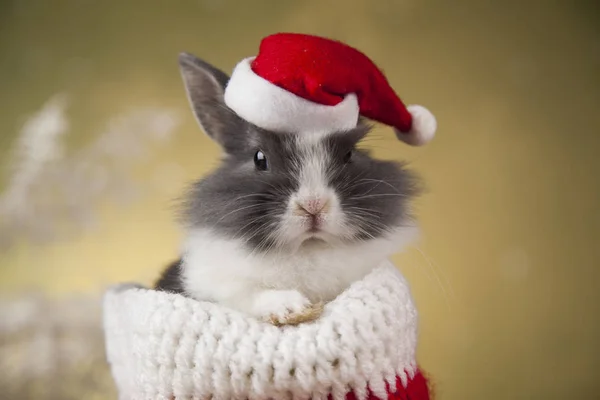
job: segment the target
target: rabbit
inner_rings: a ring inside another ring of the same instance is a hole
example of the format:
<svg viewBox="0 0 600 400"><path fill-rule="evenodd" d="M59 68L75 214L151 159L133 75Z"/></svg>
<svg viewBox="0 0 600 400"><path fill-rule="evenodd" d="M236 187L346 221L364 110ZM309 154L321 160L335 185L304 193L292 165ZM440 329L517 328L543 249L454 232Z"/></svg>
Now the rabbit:
<svg viewBox="0 0 600 400"><path fill-rule="evenodd" d="M416 238L418 229L411 211L411 202L420 192L420 178L403 163L375 159L357 145L370 131L371 125L362 117L356 128L345 132L329 132L317 139L291 133L271 132L254 126L237 115L224 102L224 91L229 79L227 74L189 53L179 55L179 64L189 103L202 130L222 147L223 157L216 169L192 185L183 202L181 217L186 233L180 258L166 269L156 284L155 289L180 293L198 300L214 302L275 324L287 324L315 317L319 306L334 299L354 282L360 279Z"/></svg>

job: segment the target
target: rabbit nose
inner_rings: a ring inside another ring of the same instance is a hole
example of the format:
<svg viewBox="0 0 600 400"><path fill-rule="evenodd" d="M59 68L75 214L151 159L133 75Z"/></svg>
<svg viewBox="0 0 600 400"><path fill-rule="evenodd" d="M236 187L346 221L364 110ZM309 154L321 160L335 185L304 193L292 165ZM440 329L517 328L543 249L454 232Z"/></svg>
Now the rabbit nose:
<svg viewBox="0 0 600 400"><path fill-rule="evenodd" d="M329 198L307 198L309 199L301 200L296 202L297 211L304 214L313 215L313 216L328 211L329 207Z"/></svg>

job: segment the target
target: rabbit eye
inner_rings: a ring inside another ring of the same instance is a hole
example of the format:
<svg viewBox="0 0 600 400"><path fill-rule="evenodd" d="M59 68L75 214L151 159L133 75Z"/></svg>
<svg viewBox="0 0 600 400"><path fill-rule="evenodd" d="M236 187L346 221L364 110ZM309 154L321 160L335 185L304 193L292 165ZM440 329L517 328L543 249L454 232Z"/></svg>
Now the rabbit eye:
<svg viewBox="0 0 600 400"><path fill-rule="evenodd" d="M348 152L344 155L343 162L346 163L347 163L351 161L353 155L353 151L352 150Z"/></svg>
<svg viewBox="0 0 600 400"><path fill-rule="evenodd" d="M254 163L257 169L262 171L266 171L268 168L268 163L265 154L261 151L260 150L255 153L254 158Z"/></svg>

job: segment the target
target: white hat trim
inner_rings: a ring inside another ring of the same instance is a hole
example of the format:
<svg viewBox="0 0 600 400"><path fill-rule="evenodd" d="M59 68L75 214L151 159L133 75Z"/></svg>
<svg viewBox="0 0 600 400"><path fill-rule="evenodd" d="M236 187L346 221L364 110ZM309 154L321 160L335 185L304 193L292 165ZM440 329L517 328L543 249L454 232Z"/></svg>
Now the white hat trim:
<svg viewBox="0 0 600 400"><path fill-rule="evenodd" d="M349 130L357 126L359 115L359 107L356 95L352 94L347 95L342 102L334 106L324 105L307 100L288 91L272 83L258 75L250 68L254 57L250 57L243 60L235 67L225 91L224 98L226 105L239 115L243 119L261 128L275 132L298 133L320 133Z"/></svg>

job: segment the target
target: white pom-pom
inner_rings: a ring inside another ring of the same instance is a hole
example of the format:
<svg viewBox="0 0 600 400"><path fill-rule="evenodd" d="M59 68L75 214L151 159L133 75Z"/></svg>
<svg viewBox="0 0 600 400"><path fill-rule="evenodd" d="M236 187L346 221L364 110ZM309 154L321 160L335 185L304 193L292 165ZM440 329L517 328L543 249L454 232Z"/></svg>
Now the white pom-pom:
<svg viewBox="0 0 600 400"><path fill-rule="evenodd" d="M437 127L437 121L433 114L425 107L418 105L411 105L406 108L412 116L412 126L410 132L400 132L399 130L395 129L396 136L402 141L410 145L416 146L420 146L425 144L432 140L435 135Z"/></svg>

